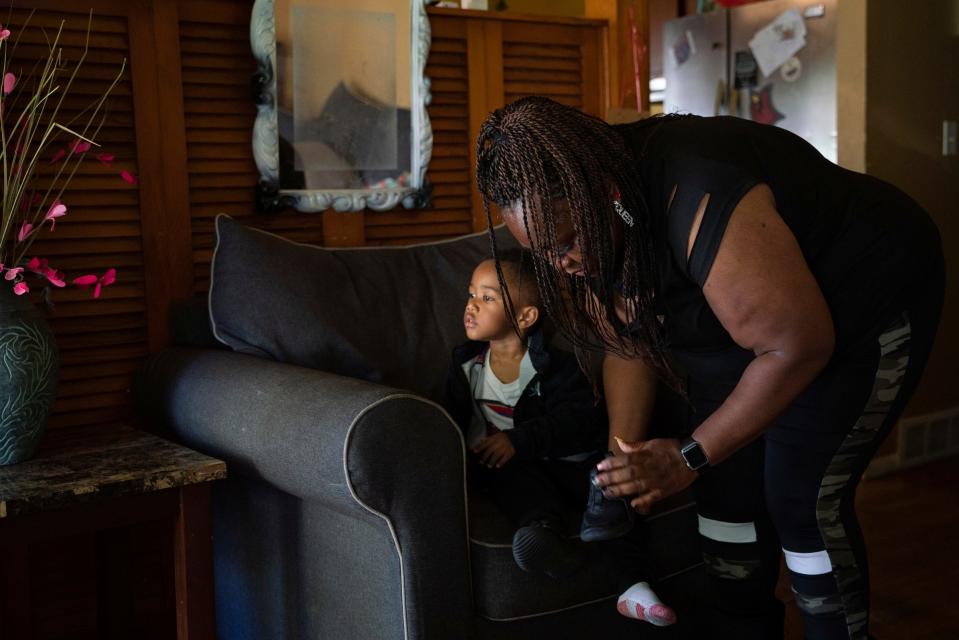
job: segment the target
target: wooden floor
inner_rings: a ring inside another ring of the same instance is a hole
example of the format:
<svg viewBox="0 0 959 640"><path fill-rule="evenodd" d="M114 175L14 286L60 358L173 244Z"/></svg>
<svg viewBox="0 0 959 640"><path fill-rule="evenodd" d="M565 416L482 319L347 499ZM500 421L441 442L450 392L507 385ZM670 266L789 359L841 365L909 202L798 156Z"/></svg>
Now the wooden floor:
<svg viewBox="0 0 959 640"><path fill-rule="evenodd" d="M861 482L857 498L857 509L866 539L870 563L872 598L870 633L880 640L952 640L959 639L959 494L959 457L953 457L916 468ZM785 580L781 580L779 594L788 603L786 640L799 640L803 637L800 617Z"/></svg>

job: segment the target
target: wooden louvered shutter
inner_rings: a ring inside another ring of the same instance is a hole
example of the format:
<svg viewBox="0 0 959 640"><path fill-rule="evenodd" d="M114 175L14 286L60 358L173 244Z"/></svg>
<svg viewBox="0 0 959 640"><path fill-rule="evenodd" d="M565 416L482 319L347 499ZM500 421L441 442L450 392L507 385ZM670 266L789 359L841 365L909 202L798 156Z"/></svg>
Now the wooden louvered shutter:
<svg viewBox="0 0 959 640"><path fill-rule="evenodd" d="M253 199L254 189L259 177L252 155L252 130L256 112L251 91L251 78L256 68L250 47L249 24L252 3L241 2L181 0L178 4L179 40L187 148L187 160L194 272L194 292L201 293L207 291L214 240L214 218L219 213L226 213L246 224L270 231L299 242L323 244L323 215L288 212L273 214L256 214Z"/></svg>
<svg viewBox="0 0 959 640"><path fill-rule="evenodd" d="M213 245L213 220L220 211L239 216L252 214L251 194L258 177L250 146L252 124L255 113L250 91L251 70L247 27L237 20L222 19L222 7L212 13L193 3L179 3L179 39L188 163L189 202L191 219L195 291L206 291Z"/></svg>
<svg viewBox="0 0 959 640"><path fill-rule="evenodd" d="M55 308L49 320L60 350L60 382L57 400L48 424L51 428L120 420L128 416L128 390L132 374L148 350L146 306L139 188L125 183L118 175L122 168L136 175L138 156L131 77L129 70L111 94L106 122L95 139L103 146L88 153L61 200L68 205L68 215L59 221L53 234L46 228L31 247L31 255L49 258L50 264L66 272L68 279L87 273L102 274L109 266L118 268L118 281L94 301L89 290L70 288L54 291ZM93 16L88 56L57 121L66 122L104 93L126 57L130 58L129 14L117 3L115 11L103 7ZM47 43L65 18L67 22L61 37L62 54L72 68L80 56L86 35L87 15L59 8L37 10L24 28L29 11L15 9L6 24L20 37L12 69L25 74L36 60L47 57ZM41 190L48 185L58 167L42 160L33 186ZM115 155L113 166L107 167L93 158L99 151Z"/></svg>
<svg viewBox="0 0 959 640"><path fill-rule="evenodd" d="M596 27L582 26L504 22L502 40L504 100L506 104L527 95L542 95L598 116L603 116L603 94L600 88L605 79L600 59L601 42Z"/></svg>

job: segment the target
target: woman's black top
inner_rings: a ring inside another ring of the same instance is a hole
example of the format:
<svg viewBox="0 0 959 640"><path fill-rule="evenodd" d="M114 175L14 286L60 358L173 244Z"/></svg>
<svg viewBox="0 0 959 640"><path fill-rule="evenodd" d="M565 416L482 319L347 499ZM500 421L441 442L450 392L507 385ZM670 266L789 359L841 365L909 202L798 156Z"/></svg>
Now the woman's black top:
<svg viewBox="0 0 959 640"><path fill-rule="evenodd" d="M817 150L797 135L782 129L732 117L666 117L617 126L632 151L644 187L659 255L661 288L658 292L669 344L691 376L727 377L732 384L754 355L738 347L709 308L702 291L732 211L745 194L757 184L766 183L775 195L776 209L797 240L803 254L827 301L836 331L836 357L840 357L908 306L909 294L942 257L938 231L924 210L900 190L875 178L845 170L825 159ZM689 232L699 205L706 194L710 196L692 251L686 260Z"/></svg>

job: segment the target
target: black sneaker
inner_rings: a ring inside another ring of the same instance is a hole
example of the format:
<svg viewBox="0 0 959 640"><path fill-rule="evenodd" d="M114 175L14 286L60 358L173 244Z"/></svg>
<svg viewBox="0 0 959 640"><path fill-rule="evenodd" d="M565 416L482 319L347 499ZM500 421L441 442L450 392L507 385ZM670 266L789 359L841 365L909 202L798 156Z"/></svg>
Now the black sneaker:
<svg viewBox="0 0 959 640"><path fill-rule="evenodd" d="M594 467L590 473L590 485L587 506L584 512L581 527L581 539L585 542L592 542L610 540L620 537L628 533L634 527L634 511L625 499L619 498L608 499L603 496L602 489L594 483L597 471Z"/></svg>
<svg viewBox="0 0 959 640"><path fill-rule="evenodd" d="M552 578L563 578L571 576L581 568L586 560L585 555L576 543L567 538L559 528L547 521L534 521L528 525L520 528L514 534L512 546L514 559L519 568L529 573L544 573Z"/></svg>

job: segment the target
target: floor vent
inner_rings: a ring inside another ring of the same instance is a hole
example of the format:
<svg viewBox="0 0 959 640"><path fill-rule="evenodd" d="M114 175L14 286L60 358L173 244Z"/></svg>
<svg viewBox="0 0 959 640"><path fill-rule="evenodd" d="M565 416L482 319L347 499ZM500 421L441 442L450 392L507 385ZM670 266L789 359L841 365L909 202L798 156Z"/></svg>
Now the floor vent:
<svg viewBox="0 0 959 640"><path fill-rule="evenodd" d="M870 464L866 476L876 477L895 470L916 466L932 460L959 454L959 406L946 411L907 418L900 422L898 433L899 442L896 453L875 458Z"/></svg>

